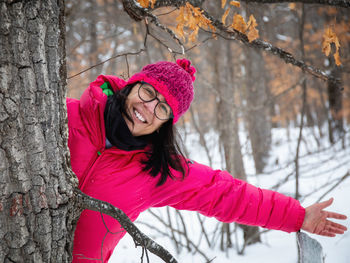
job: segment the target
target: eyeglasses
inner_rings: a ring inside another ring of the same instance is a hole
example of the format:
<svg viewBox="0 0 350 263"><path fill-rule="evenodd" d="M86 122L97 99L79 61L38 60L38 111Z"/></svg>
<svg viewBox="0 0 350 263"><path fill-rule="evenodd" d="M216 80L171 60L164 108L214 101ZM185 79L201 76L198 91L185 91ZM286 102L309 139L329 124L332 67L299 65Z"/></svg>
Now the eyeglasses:
<svg viewBox="0 0 350 263"><path fill-rule="evenodd" d="M140 86L138 90L138 95L140 99L144 102L150 102L154 100L158 100L158 101L154 109L154 113L157 118L161 120L168 120L174 117L170 106L164 101L159 101L161 100L157 97L159 93L155 89L153 86L147 83L142 81Z"/></svg>

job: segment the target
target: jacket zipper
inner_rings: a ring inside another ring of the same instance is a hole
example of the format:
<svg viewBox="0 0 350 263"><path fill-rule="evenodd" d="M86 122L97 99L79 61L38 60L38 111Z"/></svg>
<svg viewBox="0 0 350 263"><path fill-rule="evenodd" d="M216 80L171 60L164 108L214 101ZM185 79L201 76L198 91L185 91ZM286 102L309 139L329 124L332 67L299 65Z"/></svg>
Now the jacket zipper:
<svg viewBox="0 0 350 263"><path fill-rule="evenodd" d="M91 159L80 180L79 179L79 184L78 188L82 190L82 188L87 178L89 173L96 162L101 154L102 154L102 151L97 151Z"/></svg>

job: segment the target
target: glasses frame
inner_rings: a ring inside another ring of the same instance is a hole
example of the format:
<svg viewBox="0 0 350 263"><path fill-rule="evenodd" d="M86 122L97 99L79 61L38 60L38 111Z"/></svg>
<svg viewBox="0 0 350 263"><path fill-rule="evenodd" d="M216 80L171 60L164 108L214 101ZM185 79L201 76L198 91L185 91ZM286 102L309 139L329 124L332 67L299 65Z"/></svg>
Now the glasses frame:
<svg viewBox="0 0 350 263"><path fill-rule="evenodd" d="M146 103L156 100L158 101L155 107L154 108L154 114L159 120L166 121L174 118L173 112L170 106L167 102L163 101L162 101L158 98L159 92L150 84L146 82L142 81L139 83L141 84L138 89L138 95L141 100ZM155 92L155 97L149 100L145 100L145 99L141 97L140 92L141 89L144 84L146 84L150 86ZM161 118L157 115L156 110L156 109L160 104L164 104L168 106L170 110L170 114L168 118Z"/></svg>

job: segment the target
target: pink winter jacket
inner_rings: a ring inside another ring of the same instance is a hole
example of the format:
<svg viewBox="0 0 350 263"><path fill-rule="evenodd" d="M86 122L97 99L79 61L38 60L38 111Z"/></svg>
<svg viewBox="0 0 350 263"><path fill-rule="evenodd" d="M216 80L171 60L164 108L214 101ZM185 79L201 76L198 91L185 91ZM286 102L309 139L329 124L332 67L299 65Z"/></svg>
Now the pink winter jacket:
<svg viewBox="0 0 350 263"><path fill-rule="evenodd" d="M197 211L208 217L214 217L223 222L237 222L243 224L254 225L291 232L300 230L306 212L297 200L269 190L264 190L232 177L229 173L219 170L214 170L207 166L194 162L189 162L189 174L182 180L178 172L172 171L179 179L168 179L164 185L156 187L159 177L154 178L142 171L140 160L145 157L144 150L124 151L114 147L106 149L105 144L104 109L107 97L99 87L107 81L115 91L125 86L125 81L113 76L100 76L93 82L83 94L80 100L67 99L69 134L69 145L71 156L71 165L79 180L79 187L85 193L91 196L108 202L124 211L131 220L135 221L140 213L151 207L171 206L177 209ZM73 257L73 262L92 262L91 259L102 259L107 262L119 241L126 233L117 221L109 216L103 215L103 221L100 213L88 210L84 210L80 217L75 233Z"/></svg>

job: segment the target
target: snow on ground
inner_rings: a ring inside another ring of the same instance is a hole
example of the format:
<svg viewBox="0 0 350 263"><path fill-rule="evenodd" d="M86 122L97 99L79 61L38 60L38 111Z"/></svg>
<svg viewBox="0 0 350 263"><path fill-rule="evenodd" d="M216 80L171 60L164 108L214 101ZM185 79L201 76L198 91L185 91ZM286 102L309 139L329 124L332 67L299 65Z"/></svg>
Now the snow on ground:
<svg viewBox="0 0 350 263"><path fill-rule="evenodd" d="M345 149L343 149L341 141L332 146L328 145L327 138L321 139L319 147L313 135L316 132L311 129L304 129L300 153L300 192L303 197L301 203L305 207L317 201L322 196L341 178L350 170L350 138L348 134ZM248 181L257 186L271 189L289 174L293 174L286 183L281 184L276 190L285 194L295 196L295 182L294 178L296 145L299 131L298 129L290 129L290 140L286 139L286 129L273 129L273 146L267 167L264 174L255 175L254 166L249 154L250 150L245 140L245 134L240 134L244 156L245 168L249 176ZM297 263L297 250L295 233L290 234L279 231L269 231L262 235L262 243L246 247L244 255L238 255L234 246L228 253L220 251L218 241L214 248L208 248L203 241L200 247L210 260L214 258L212 262L223 263L234 262L241 263L266 262L273 263L277 262L290 263ZM350 230L342 236L331 238L309 235L322 244L325 263L350 263ZM194 263L206 261L200 254L193 254L184 249L178 254L172 242L167 238L146 227L142 222L153 224L158 223L153 216L146 212L139 217L136 223L139 228L171 252L179 262ZM109 262L114 263L141 263L142 248L136 248L131 238L127 234L119 244ZM331 192L323 197L322 201L334 196L335 201L329 209L350 216L350 178L348 177ZM190 157L199 162L209 164L203 149L199 144L197 135L187 135L185 143L190 152ZM222 168L222 160L217 141L217 137L214 133L206 134L213 161L213 168ZM196 213L184 211L183 214L188 228L194 241L198 241L201 235ZM209 232L213 230L218 222L212 218L205 218L205 225ZM157 257L148 252L151 263L164 262ZM151 210L158 214L166 214L166 208ZM342 222L350 229L350 218ZM241 248L242 237L238 235L238 243ZM175 217L173 209L171 213ZM147 262L145 257L143 262Z"/></svg>

